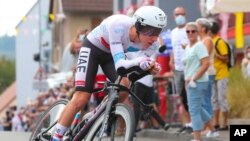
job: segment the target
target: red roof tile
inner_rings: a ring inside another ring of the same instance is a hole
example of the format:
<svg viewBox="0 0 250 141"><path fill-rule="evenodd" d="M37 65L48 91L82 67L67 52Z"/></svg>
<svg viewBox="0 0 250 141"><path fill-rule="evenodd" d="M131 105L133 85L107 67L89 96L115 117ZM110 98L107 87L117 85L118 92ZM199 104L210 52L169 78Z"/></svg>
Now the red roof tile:
<svg viewBox="0 0 250 141"><path fill-rule="evenodd" d="M10 103L14 100L15 100L16 96L16 84L15 82L9 86L0 96L0 102L1 100L0 105L0 112L9 106Z"/></svg>
<svg viewBox="0 0 250 141"><path fill-rule="evenodd" d="M113 0L62 0L64 11L69 12L108 12L112 13L113 9Z"/></svg>

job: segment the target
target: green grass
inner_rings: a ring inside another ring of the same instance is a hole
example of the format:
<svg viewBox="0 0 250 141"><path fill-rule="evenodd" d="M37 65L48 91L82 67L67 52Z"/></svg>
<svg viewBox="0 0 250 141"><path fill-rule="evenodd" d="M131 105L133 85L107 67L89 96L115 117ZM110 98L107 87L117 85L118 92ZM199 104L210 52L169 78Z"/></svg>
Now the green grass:
<svg viewBox="0 0 250 141"><path fill-rule="evenodd" d="M228 87L228 94L229 112L229 117L232 118L250 118L250 79L244 79L241 72L240 68L236 67L235 67L230 70L229 84Z"/></svg>

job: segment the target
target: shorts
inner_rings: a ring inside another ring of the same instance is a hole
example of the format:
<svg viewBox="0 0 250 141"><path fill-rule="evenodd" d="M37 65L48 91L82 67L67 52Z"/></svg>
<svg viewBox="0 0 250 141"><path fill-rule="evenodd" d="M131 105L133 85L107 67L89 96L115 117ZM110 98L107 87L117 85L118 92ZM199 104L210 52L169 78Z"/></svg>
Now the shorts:
<svg viewBox="0 0 250 141"><path fill-rule="evenodd" d="M96 75L98 70L98 66L100 65L104 73L111 82L114 82L117 78L118 76L115 67L112 55L109 53L103 51L94 45L87 39L85 39L82 47L79 53L75 77L75 90L78 91L84 91L92 94L94 85Z"/></svg>
<svg viewBox="0 0 250 141"><path fill-rule="evenodd" d="M227 94L227 90L228 78L226 78L219 80L215 80L214 94L213 92L212 97L212 102L213 110L216 111L214 110L219 110L219 109L224 112L227 112L228 110Z"/></svg>
<svg viewBox="0 0 250 141"><path fill-rule="evenodd" d="M187 95L185 87L184 73L183 71L179 71L175 70L174 73L174 81L176 92L177 94L181 96L181 100L184 107L187 112L188 110L188 106Z"/></svg>

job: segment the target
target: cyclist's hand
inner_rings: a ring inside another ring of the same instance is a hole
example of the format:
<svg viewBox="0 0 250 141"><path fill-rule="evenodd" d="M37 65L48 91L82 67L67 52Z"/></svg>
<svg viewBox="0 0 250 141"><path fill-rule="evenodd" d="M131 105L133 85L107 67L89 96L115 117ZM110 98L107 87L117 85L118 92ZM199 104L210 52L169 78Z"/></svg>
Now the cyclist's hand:
<svg viewBox="0 0 250 141"><path fill-rule="evenodd" d="M140 61L139 66L142 70L147 71L151 69L155 64L155 61L150 58L144 58Z"/></svg>

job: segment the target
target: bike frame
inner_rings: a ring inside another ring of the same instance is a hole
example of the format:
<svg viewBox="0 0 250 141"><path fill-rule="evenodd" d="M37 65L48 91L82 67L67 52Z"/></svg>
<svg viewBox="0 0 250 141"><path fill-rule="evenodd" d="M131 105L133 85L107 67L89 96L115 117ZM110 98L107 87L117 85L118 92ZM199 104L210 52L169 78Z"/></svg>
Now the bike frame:
<svg viewBox="0 0 250 141"><path fill-rule="evenodd" d="M84 138L87 134L90 128L98 117L105 111L105 116L104 121L102 125L101 132L99 136L99 140L100 140L105 130L108 126L108 121L110 113L113 111L112 108L112 106L116 104L118 102L119 94L118 96L119 92L118 93L119 88L117 87L111 86L108 85L113 83L106 83L106 84L104 87L104 91L107 91L108 97L109 98L104 98L104 99L101 103L101 104L96 107L92 112L93 112L93 116L89 119L88 120L87 122L76 135L77 136L73 137L73 141L76 141ZM114 84L118 84L117 86L119 86L120 81L121 82L122 77L120 75Z"/></svg>
<svg viewBox="0 0 250 141"><path fill-rule="evenodd" d="M161 126L165 128L166 123L161 118L157 112L155 111L151 105L147 105L144 103L130 90L133 83L130 84L129 88L126 87L121 85L120 84L122 78L123 77L119 76L115 83L106 83L106 85L104 87L104 92L106 89L108 96L108 98L104 98L104 99L101 104L96 107L92 112L93 112L93 116L89 119L88 120L80 130L74 138L73 136L73 141L75 141L83 139L87 134L90 128L98 117L104 112L105 112L105 116L104 121L102 125L100 134L99 135L99 139L100 141L104 132L107 128L108 126L108 122L110 115L114 110L115 106L114 105L118 103L119 94L119 90L123 90L128 92L137 102L139 102L147 112L148 113L154 117Z"/></svg>

